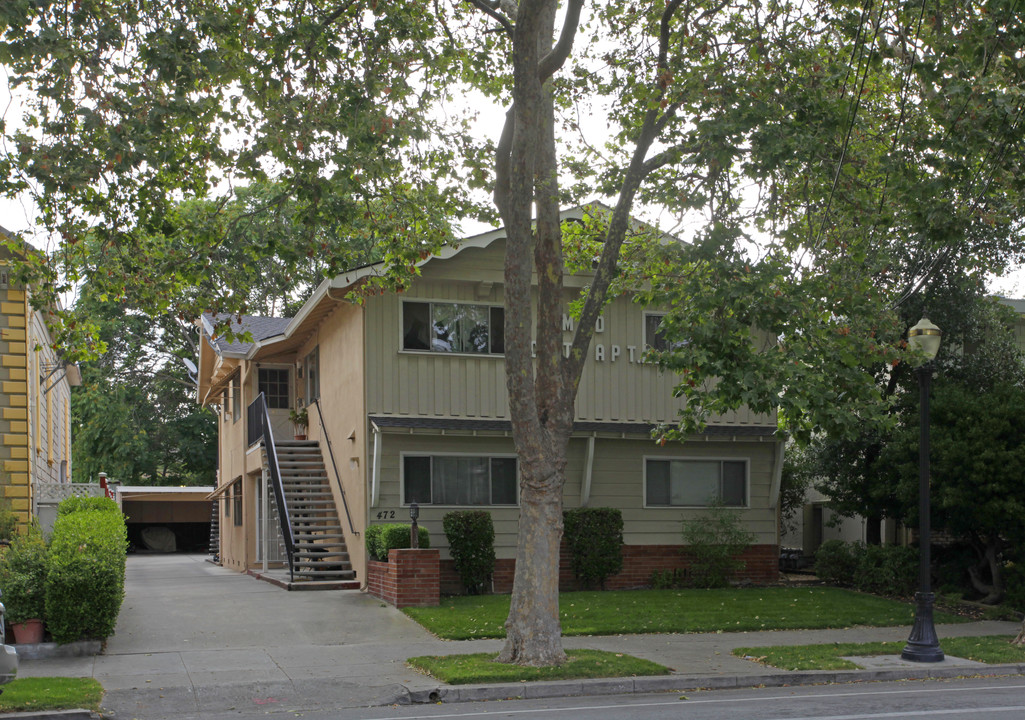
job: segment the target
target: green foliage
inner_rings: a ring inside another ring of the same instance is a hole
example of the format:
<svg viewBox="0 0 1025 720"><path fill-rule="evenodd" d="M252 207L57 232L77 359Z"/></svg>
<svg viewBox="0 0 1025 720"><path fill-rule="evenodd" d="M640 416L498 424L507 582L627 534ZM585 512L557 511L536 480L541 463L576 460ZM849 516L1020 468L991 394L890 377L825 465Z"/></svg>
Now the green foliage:
<svg viewBox="0 0 1025 720"><path fill-rule="evenodd" d="M832 584L853 588L865 592L883 595L910 596L916 591L918 583L918 554L915 548L892 545L866 545L862 543L848 543L838 540L830 540L823 543L816 553L815 571L820 580Z"/></svg>
<svg viewBox="0 0 1025 720"><path fill-rule="evenodd" d="M824 582L845 587L853 587L855 583L855 578L865 546L860 543L847 543L843 541L834 539L823 542L816 552L815 557L815 574Z"/></svg>
<svg viewBox="0 0 1025 720"><path fill-rule="evenodd" d="M494 541L495 537L493 519L488 511L455 511L447 513L443 519L443 528L456 569L468 594L482 594L489 589L495 566Z"/></svg>
<svg viewBox="0 0 1025 720"><path fill-rule="evenodd" d="M96 288L88 282L82 289L77 306L99 329L99 336L107 343L107 353L97 360L82 364L83 385L72 389L73 478L79 482L96 481L100 471L125 484L154 485L184 485L213 484L216 467L216 419L210 411L196 403L194 387L180 358L194 357L194 327L168 315L151 318L125 302L101 299Z"/></svg>
<svg viewBox="0 0 1025 720"><path fill-rule="evenodd" d="M102 508L102 502L81 511L59 514L51 539L49 561L46 579L46 614L49 631L57 642L66 643L84 639L104 639L113 633L124 595L124 584L127 538L125 522L119 511Z"/></svg>
<svg viewBox="0 0 1025 720"><path fill-rule="evenodd" d="M18 529L18 520L17 516L13 511L9 499L5 498L0 498L0 540L10 540L16 536Z"/></svg>
<svg viewBox="0 0 1025 720"><path fill-rule="evenodd" d="M564 536L571 554L571 567L575 577L587 587L595 583L603 589L606 579L620 572L622 568L623 523L621 510L613 508L576 508L564 512Z"/></svg>
<svg viewBox="0 0 1025 720"><path fill-rule="evenodd" d="M690 572L685 569L674 569L668 570L654 571L650 580L651 588L655 590L680 589L690 584Z"/></svg>
<svg viewBox="0 0 1025 720"><path fill-rule="evenodd" d="M691 576L693 585L702 588L721 588L727 586L731 577L745 566L745 562L738 557L753 543L754 535L743 527L742 513L715 503L695 518L683 523L683 537L690 563Z"/></svg>
<svg viewBox="0 0 1025 720"><path fill-rule="evenodd" d="M859 558L859 562L854 578L854 586L860 591L883 595L894 595L904 597L912 596L918 587L919 577L918 553L917 548L893 545L871 545L865 547Z"/></svg>
<svg viewBox="0 0 1025 720"><path fill-rule="evenodd" d="M72 496L60 502L58 506L58 516L61 516L73 513L95 511L121 513L116 501L106 496L92 497Z"/></svg>
<svg viewBox="0 0 1025 720"><path fill-rule="evenodd" d="M1004 604L1019 612L1025 613L1025 564L1018 562L1012 562L1004 566L1003 573L1003 578L1005 586Z"/></svg>
<svg viewBox="0 0 1025 720"><path fill-rule="evenodd" d="M387 562L389 550L410 548L410 525L399 523L389 524L371 525L366 528L364 535L367 551L370 559ZM419 525L419 548L426 549L430 548L430 538L428 529Z"/></svg>
<svg viewBox="0 0 1025 720"><path fill-rule="evenodd" d="M37 525L30 525L25 534L15 536L8 548L0 551L0 591L2 591L2 601L6 609L6 618L9 623L18 623L33 619L45 619L45 583L47 568L47 550L45 541Z"/></svg>

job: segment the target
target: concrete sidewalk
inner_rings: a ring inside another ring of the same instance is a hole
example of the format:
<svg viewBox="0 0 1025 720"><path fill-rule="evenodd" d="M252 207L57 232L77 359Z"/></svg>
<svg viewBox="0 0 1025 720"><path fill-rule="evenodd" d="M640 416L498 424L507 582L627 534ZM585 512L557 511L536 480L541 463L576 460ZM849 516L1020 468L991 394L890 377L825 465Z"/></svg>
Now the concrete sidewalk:
<svg viewBox="0 0 1025 720"><path fill-rule="evenodd" d="M675 674L665 677L481 686L448 687L407 668L404 661L410 656L498 651L501 640L451 642L436 639L398 611L358 591L288 592L267 583L209 564L200 556L130 556L125 599L116 632L100 656L23 661L20 676L94 677L108 690L102 705L107 716L145 720L196 717L233 710L315 710L411 702L450 701L692 689L971 674L974 665L952 660L927 666L895 660L862 671L809 673L779 671L730 654L735 647L906 639L909 628L856 628L845 630L669 635L643 635L565 638L566 648L592 648L632 654L673 668ZM1019 623L978 622L937 627L940 637L1017 633ZM985 674L1022 674L1025 666L983 667Z"/></svg>

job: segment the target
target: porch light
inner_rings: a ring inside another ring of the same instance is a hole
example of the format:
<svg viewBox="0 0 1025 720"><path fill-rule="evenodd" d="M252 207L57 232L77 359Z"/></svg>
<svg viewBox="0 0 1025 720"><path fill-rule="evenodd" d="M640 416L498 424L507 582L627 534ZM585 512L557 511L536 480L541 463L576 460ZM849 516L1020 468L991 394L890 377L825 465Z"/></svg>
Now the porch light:
<svg viewBox="0 0 1025 720"><path fill-rule="evenodd" d="M417 503L413 502L410 506L409 510L410 518L414 521L418 520L419 514L419 507Z"/></svg>

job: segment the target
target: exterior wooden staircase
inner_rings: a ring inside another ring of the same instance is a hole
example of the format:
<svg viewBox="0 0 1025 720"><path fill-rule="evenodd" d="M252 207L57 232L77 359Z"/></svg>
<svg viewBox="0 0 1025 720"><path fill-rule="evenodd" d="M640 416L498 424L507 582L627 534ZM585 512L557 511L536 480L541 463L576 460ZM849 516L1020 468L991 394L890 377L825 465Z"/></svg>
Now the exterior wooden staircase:
<svg viewBox="0 0 1025 720"><path fill-rule="evenodd" d="M351 564L334 498L329 483L326 467L318 443L314 441L280 441L275 443L286 505L295 542L294 575L295 584L315 582L323 586L328 583L334 589L359 589L360 585Z"/></svg>

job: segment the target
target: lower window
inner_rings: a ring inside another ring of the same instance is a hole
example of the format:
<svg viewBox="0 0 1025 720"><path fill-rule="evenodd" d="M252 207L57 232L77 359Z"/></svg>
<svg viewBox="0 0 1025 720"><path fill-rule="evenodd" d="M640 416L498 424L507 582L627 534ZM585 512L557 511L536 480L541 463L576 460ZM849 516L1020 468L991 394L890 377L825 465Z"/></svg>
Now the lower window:
<svg viewBox="0 0 1025 720"><path fill-rule="evenodd" d="M645 506L650 507L704 507L718 502L731 507L744 507L747 503L747 462L732 460L679 460L647 459L645 470Z"/></svg>
<svg viewBox="0 0 1025 720"><path fill-rule="evenodd" d="M424 456L406 455L403 462L404 485L403 502L407 505L411 503L461 506L488 505L515 505L517 501L517 466L515 457L454 456L442 455Z"/></svg>

